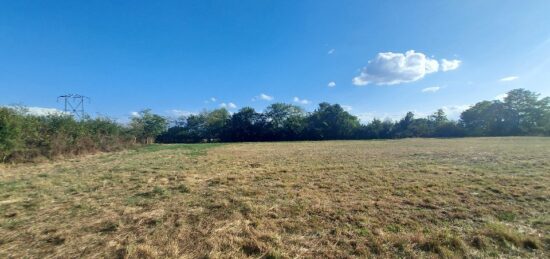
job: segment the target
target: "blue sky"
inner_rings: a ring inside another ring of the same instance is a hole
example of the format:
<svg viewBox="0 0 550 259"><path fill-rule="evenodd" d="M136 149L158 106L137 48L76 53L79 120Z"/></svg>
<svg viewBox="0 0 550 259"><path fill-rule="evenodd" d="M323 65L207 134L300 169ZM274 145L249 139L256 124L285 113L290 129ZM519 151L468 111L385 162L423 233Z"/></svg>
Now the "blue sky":
<svg viewBox="0 0 550 259"><path fill-rule="evenodd" d="M339 103L364 120L376 117L400 117L408 110L424 115L443 107L453 116L468 105L484 99L493 99L511 89L522 87L549 96L550 89L550 1L531 1L476 0L468 1L260 1L28 1L0 1L0 105L22 104L33 107L61 108L55 97L67 93L78 93L92 98L86 110L93 115L100 114L122 119L143 108L151 108L157 113L170 116L225 106L234 112L245 105L261 110L271 102L296 103L312 111L320 101Z"/></svg>

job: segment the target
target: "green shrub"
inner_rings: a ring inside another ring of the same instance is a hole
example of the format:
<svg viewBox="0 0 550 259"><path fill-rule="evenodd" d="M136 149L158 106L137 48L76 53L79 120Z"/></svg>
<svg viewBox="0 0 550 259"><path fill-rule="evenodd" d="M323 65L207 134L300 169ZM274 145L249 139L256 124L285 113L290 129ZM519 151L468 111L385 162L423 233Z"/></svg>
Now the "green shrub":
<svg viewBox="0 0 550 259"><path fill-rule="evenodd" d="M61 115L36 116L26 114L23 109L16 109L4 107L0 107L0 162L13 161L31 161L38 158L52 158L60 156L67 156L78 155L100 151L113 151L131 146L134 142L134 138L129 129L107 118L85 118L81 120L77 120L68 115Z"/></svg>

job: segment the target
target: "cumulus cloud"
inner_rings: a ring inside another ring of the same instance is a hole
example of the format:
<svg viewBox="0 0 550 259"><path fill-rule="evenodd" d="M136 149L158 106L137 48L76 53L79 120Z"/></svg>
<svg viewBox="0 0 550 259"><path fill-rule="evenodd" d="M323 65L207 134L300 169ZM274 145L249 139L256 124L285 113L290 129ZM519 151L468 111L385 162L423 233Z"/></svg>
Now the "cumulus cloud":
<svg viewBox="0 0 550 259"><path fill-rule="evenodd" d="M464 104L466 105L458 105L444 106L441 108L449 118L453 119L457 119L463 111L464 111L470 108L472 106L468 104Z"/></svg>
<svg viewBox="0 0 550 259"><path fill-rule="evenodd" d="M274 99L274 97L263 93L259 95L252 98L252 101L255 101L259 99L261 100L270 101Z"/></svg>
<svg viewBox="0 0 550 259"><path fill-rule="evenodd" d="M332 82L329 82L327 86L331 88L336 86L336 83L334 81L330 81Z"/></svg>
<svg viewBox="0 0 550 259"><path fill-rule="evenodd" d="M352 111L353 107L352 109L352 106L348 105L341 105L341 106L344 110L348 112Z"/></svg>
<svg viewBox="0 0 550 259"><path fill-rule="evenodd" d="M27 114L35 115L39 116L54 115L69 115L70 113L62 111L58 109L54 108L34 107L27 107Z"/></svg>
<svg viewBox="0 0 550 259"><path fill-rule="evenodd" d="M502 93L504 94L500 94L494 97L494 100L504 101L504 99L508 96L507 93Z"/></svg>
<svg viewBox="0 0 550 259"><path fill-rule="evenodd" d="M299 97L295 97L294 96L293 101L300 104L304 104L305 105L310 103L310 101L306 99L300 99Z"/></svg>
<svg viewBox="0 0 550 259"><path fill-rule="evenodd" d="M179 117L189 116L194 114L196 113L188 111L176 109L171 109L173 110L169 110L167 113L172 116Z"/></svg>
<svg viewBox="0 0 550 259"><path fill-rule="evenodd" d="M385 120L397 121L401 119L406 113L389 113L369 112L360 112L362 113L353 114L363 123L369 123L373 121L374 119Z"/></svg>
<svg viewBox="0 0 550 259"><path fill-rule="evenodd" d="M374 111L368 112L362 112L354 113L362 123L368 123L375 119L384 120L399 121L405 116L408 111L407 110L403 110L398 112L378 112ZM455 120L459 119L461 113L471 107L471 105L447 105L440 108L444 111L448 118ZM433 114L434 110L426 111L412 110L416 118L424 118L428 116Z"/></svg>
<svg viewBox="0 0 550 259"><path fill-rule="evenodd" d="M358 76L354 77L352 81L354 85L361 86L370 84L383 85L393 85L403 83L413 82L421 79L428 74L434 73L439 71L440 65L438 61L429 57L422 53L410 50L404 53L387 52L379 53L375 59L368 62L367 66L363 68ZM448 60L444 59L440 62L446 66L441 70L446 71L456 69L460 64L460 60Z"/></svg>
<svg viewBox="0 0 550 259"><path fill-rule="evenodd" d="M364 113L355 114L356 117L363 123L367 123L371 122L374 118L378 118L377 117L374 113L370 112L362 112Z"/></svg>
<svg viewBox="0 0 550 259"><path fill-rule="evenodd" d="M204 101L205 104L212 103L214 103L218 100L214 97L213 97L209 98L209 99Z"/></svg>
<svg viewBox="0 0 550 259"><path fill-rule="evenodd" d="M134 111L129 114L133 117L138 117L139 116L139 112Z"/></svg>
<svg viewBox="0 0 550 259"><path fill-rule="evenodd" d="M517 76L509 76L507 77L502 78L498 81L505 82L513 81L519 79L519 77Z"/></svg>
<svg viewBox="0 0 550 259"><path fill-rule="evenodd" d="M271 96L261 93L263 94L260 94L260 99L268 101L275 99L273 98L275 97Z"/></svg>
<svg viewBox="0 0 550 259"><path fill-rule="evenodd" d="M399 53L387 52L379 53L375 59L368 62L368 64L361 72L359 76L353 78L353 84L360 86L369 84L388 85L392 85L401 83L412 82L421 79L427 74L433 73L439 71L439 63L435 60L425 56L425 54L416 52L413 49L404 53Z"/></svg>
<svg viewBox="0 0 550 259"><path fill-rule="evenodd" d="M59 115L71 115L71 113L60 110L55 108L40 107L36 107L16 106L3 106L5 107L15 109L19 111L24 114L38 116Z"/></svg>
<svg viewBox="0 0 550 259"><path fill-rule="evenodd" d="M441 59L441 63L440 63L442 71L444 72L454 70L458 68L460 66L461 62L460 60L455 59L453 60Z"/></svg>
<svg viewBox="0 0 550 259"><path fill-rule="evenodd" d="M438 86L433 86L435 87L428 87L421 90L423 92L433 92L431 93L439 91L442 88Z"/></svg>
<svg viewBox="0 0 550 259"><path fill-rule="evenodd" d="M335 49L331 49L326 53L329 55L333 54L336 50Z"/></svg>
<svg viewBox="0 0 550 259"><path fill-rule="evenodd" d="M234 109L238 107L232 102L230 102L226 103L224 102L220 104L220 105L221 108Z"/></svg>

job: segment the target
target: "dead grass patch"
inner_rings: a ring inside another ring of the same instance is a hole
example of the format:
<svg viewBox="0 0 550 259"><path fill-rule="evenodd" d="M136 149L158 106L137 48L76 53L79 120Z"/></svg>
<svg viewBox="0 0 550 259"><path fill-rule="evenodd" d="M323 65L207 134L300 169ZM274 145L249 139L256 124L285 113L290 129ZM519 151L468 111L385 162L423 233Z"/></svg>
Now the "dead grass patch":
<svg viewBox="0 0 550 259"><path fill-rule="evenodd" d="M546 258L549 252L550 165L548 158L550 138L470 138L466 139L415 139L380 141L342 141L226 144L222 145L155 145L140 149L75 158L63 161L0 167L0 257L34 257L201 258L284 258L305 257L350 258L381 257L410 258L422 257L461 258L507 257Z"/></svg>

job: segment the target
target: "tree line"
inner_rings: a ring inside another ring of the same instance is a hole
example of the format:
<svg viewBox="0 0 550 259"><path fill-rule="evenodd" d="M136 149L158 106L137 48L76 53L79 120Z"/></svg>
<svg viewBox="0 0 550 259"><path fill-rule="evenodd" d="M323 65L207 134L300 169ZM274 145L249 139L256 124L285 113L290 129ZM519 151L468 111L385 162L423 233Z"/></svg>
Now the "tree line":
<svg viewBox="0 0 550 259"><path fill-rule="evenodd" d="M523 89L516 89L507 93L505 100L484 101L477 103L460 114L460 120L450 120L442 109L424 118L416 118L413 112L409 112L401 119L397 121L376 119L366 124L361 124L358 118L350 114L337 104L322 103L312 112L307 113L299 106L282 103L274 103L267 107L264 112L258 112L249 107L242 108L238 112L231 114L224 108L203 112L178 119L164 132L158 136L157 141L163 143L191 143L202 142L281 141L304 140L374 139L385 139L419 137L451 137L486 136L550 135L550 97L540 98L539 94Z"/></svg>
<svg viewBox="0 0 550 259"><path fill-rule="evenodd" d="M385 139L419 137L442 137L550 135L550 97L540 98L539 94L523 89L516 89L509 92L503 100L485 101L479 102L460 114L460 120L450 120L441 109L429 116L422 118L416 118L413 112L409 112L399 121L375 119L363 125L357 117L347 112L338 104L321 103L313 112L306 112L300 107L292 104L278 103L271 104L261 113L247 106L232 114L223 108L182 117L169 123L169 119L145 110L130 118L129 124L122 124L104 117L76 119L66 114L57 114L45 116L30 115L22 108L0 107L0 162L11 161L27 161L37 159L123 149L136 145L156 142L163 143L233 142L252 141L336 140L343 139Z"/></svg>

